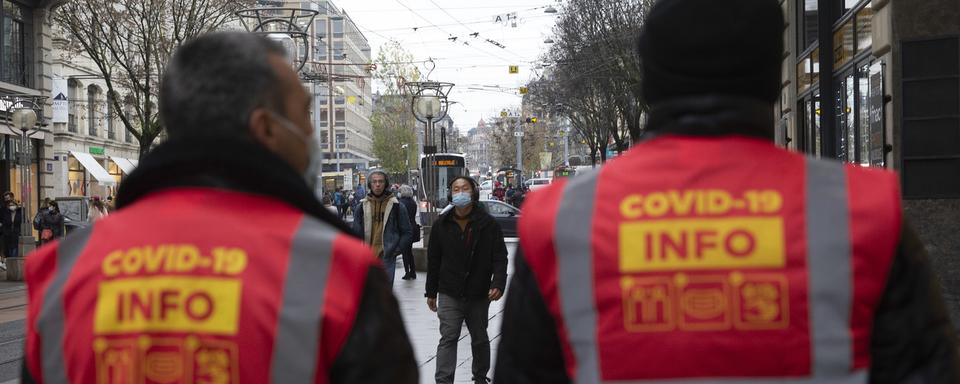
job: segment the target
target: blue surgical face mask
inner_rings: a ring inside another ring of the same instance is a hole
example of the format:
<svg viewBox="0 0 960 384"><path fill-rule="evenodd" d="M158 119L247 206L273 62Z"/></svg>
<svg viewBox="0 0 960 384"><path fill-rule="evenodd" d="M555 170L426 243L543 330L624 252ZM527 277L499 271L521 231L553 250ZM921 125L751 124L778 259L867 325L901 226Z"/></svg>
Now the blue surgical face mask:
<svg viewBox="0 0 960 384"><path fill-rule="evenodd" d="M472 198L470 194L465 192L459 192L461 193L456 193L452 195L452 202L456 207L460 208L464 208L468 206L472 203Z"/></svg>
<svg viewBox="0 0 960 384"><path fill-rule="evenodd" d="M311 189L315 188L322 166L322 155L317 141L311 136L306 135L292 122L278 113L273 112L269 113L280 123L280 125L292 133L305 143L308 153L308 166L302 175L306 183Z"/></svg>

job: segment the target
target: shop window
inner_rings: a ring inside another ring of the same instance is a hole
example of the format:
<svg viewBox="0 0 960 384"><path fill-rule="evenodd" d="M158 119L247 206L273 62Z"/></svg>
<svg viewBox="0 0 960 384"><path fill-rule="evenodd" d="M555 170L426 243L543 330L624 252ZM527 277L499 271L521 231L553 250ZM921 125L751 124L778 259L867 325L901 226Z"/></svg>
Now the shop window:
<svg viewBox="0 0 960 384"><path fill-rule="evenodd" d="M107 188L110 192L106 195L115 195L114 190L115 186L120 184L122 180L122 171L118 164L112 161L108 161L108 166L107 170L108 172L114 180L116 184Z"/></svg>
<svg viewBox="0 0 960 384"><path fill-rule="evenodd" d="M811 63L811 73L812 81L815 85L819 82L820 64L820 52L819 47L814 49L811 53L810 57Z"/></svg>
<svg viewBox="0 0 960 384"><path fill-rule="evenodd" d="M856 5L862 1L863 0L841 0L842 4L842 10L841 14L844 14L848 12L852 9L856 7Z"/></svg>
<svg viewBox="0 0 960 384"><path fill-rule="evenodd" d="M872 21L874 13L871 3L867 3L857 14L856 18L857 40L857 52L860 53L871 49L872 45Z"/></svg>
<svg viewBox="0 0 960 384"><path fill-rule="evenodd" d="M69 196L84 196L86 192L86 174L85 170L77 159L72 156L69 156L68 161L68 190Z"/></svg>
<svg viewBox="0 0 960 384"><path fill-rule="evenodd" d="M854 50L854 35L853 20L851 19L842 25L838 30L834 32L834 67L838 68L849 62L853 58Z"/></svg>
<svg viewBox="0 0 960 384"><path fill-rule="evenodd" d="M812 122L813 150L813 154L818 157L822 157L822 143L821 118L820 94L818 93L814 95L814 99L809 104L811 110Z"/></svg>
<svg viewBox="0 0 960 384"><path fill-rule="evenodd" d="M808 56L801 59L797 66L797 84L798 92L802 93L811 87L812 83L811 66L811 60L809 56Z"/></svg>

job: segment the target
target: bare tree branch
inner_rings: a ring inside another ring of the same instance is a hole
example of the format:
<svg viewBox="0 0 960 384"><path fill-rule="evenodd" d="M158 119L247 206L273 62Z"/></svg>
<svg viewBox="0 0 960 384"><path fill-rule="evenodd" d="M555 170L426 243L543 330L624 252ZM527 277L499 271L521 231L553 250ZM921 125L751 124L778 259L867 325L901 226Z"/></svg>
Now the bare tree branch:
<svg viewBox="0 0 960 384"><path fill-rule="evenodd" d="M203 33L215 30L232 20L234 11L253 4L254 0L72 0L59 7L54 16L57 25L66 32L72 44L68 46L75 54L82 54L91 60L105 81L114 111L124 111L132 107L133 112L130 117L123 113L118 113L124 128L139 140L141 157L148 151L163 129L159 121L157 108L158 84L164 73L166 64L176 48L188 40Z"/></svg>

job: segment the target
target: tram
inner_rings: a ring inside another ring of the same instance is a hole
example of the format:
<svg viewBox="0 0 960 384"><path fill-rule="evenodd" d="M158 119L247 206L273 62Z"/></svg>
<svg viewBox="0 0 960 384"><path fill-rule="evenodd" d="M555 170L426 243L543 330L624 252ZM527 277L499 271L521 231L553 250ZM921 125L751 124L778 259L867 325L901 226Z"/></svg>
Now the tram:
<svg viewBox="0 0 960 384"><path fill-rule="evenodd" d="M427 201L425 183L428 176L426 169L428 165L428 159L432 159L433 173L436 184L436 188L435 195L439 203L438 207L445 206L449 185L452 180L459 176L468 175L465 155L453 153L439 153L431 156L421 155L419 175L420 173L419 197L421 201Z"/></svg>

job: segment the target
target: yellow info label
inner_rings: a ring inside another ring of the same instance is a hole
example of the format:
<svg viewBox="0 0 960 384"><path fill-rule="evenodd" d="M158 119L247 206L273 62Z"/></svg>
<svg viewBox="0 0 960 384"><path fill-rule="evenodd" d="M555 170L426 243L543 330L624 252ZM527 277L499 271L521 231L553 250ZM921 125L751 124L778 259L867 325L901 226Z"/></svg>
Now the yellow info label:
<svg viewBox="0 0 960 384"><path fill-rule="evenodd" d="M668 219L626 223L620 226L620 272L634 272L705 269L725 269L749 267L779 268L785 265L784 223L782 217L728 217L730 218Z"/></svg>
<svg viewBox="0 0 960 384"><path fill-rule="evenodd" d="M100 283L95 316L95 332L99 334L113 334L131 332L170 332L185 331L210 334L236 335L241 295L241 282L237 279L166 276L162 277L126 278Z"/></svg>

